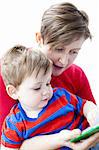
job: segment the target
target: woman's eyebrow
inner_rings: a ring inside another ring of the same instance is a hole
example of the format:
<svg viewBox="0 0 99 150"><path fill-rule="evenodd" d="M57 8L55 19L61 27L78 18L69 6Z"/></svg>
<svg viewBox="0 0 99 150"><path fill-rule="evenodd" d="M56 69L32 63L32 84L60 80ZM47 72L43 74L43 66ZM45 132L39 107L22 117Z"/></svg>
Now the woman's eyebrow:
<svg viewBox="0 0 99 150"><path fill-rule="evenodd" d="M82 48L73 48L70 50L80 50Z"/></svg>

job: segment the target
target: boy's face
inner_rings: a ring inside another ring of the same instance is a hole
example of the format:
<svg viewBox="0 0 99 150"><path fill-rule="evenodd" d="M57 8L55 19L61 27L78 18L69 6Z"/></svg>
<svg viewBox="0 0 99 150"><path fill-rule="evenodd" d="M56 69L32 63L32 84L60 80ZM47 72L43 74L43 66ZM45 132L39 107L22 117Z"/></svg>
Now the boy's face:
<svg viewBox="0 0 99 150"><path fill-rule="evenodd" d="M41 109L48 104L48 102L51 98L53 94L52 88L50 84L51 77L52 71L53 70L47 71L49 72L45 75L43 75L43 70L40 70L40 71L37 77L34 76L36 75L35 70L31 76L26 78L19 87L18 91L17 92L19 98L18 98L22 106L28 110L32 110L36 111L40 109Z"/></svg>
<svg viewBox="0 0 99 150"><path fill-rule="evenodd" d="M44 54L45 53L48 57L48 58L52 60L53 64L53 68L52 72L54 76L56 76L60 75L64 71L73 63L79 52L79 49L80 51L82 45L85 40L83 37L81 38L80 39L75 41L68 45L61 45L54 49L52 49L51 50L50 45L44 45L42 50Z"/></svg>

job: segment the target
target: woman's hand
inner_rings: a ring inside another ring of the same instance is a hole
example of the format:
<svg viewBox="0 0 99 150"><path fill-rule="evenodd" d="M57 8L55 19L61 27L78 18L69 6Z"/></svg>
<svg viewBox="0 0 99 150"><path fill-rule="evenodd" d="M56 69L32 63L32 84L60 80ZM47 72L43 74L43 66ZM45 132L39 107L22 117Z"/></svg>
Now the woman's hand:
<svg viewBox="0 0 99 150"><path fill-rule="evenodd" d="M93 135L85 140L83 140L79 142L76 143L66 142L66 145L64 146L67 146L73 149L74 150L87 150L92 147L96 145L98 142L99 144L99 133L97 133Z"/></svg>

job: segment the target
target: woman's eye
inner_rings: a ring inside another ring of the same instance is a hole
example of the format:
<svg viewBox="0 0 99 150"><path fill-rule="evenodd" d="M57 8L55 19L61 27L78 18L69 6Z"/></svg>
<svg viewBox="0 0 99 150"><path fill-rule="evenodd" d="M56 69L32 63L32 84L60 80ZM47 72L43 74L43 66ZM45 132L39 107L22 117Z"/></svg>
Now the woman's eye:
<svg viewBox="0 0 99 150"><path fill-rule="evenodd" d="M65 50L62 48L56 48L56 51L61 52Z"/></svg>
<svg viewBox="0 0 99 150"><path fill-rule="evenodd" d="M78 51L70 51L70 54L78 54Z"/></svg>

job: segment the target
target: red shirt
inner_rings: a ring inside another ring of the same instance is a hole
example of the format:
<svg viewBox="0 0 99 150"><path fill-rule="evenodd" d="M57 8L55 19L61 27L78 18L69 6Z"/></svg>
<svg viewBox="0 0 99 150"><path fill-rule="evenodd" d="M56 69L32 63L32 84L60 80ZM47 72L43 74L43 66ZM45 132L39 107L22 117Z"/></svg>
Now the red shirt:
<svg viewBox="0 0 99 150"><path fill-rule="evenodd" d="M71 65L70 67L59 76L55 77L52 76L52 80L51 83L53 87L62 87L66 89L72 93L77 95L84 99L87 99L93 101L95 104L95 101L91 91L90 86L88 80L86 76L80 67L79 67L75 65ZM8 96L6 91L5 88L1 75L0 76L0 137L1 135L1 127L4 119L9 112L12 107L16 102L17 101L15 101Z"/></svg>
<svg viewBox="0 0 99 150"><path fill-rule="evenodd" d="M72 93L79 96L80 97L84 99L86 99L94 102L95 104L95 100L91 91L91 90L88 79L87 78L85 74L81 68L76 65L73 64L59 76L52 76L52 78L51 83L52 87L62 87L66 89Z"/></svg>

